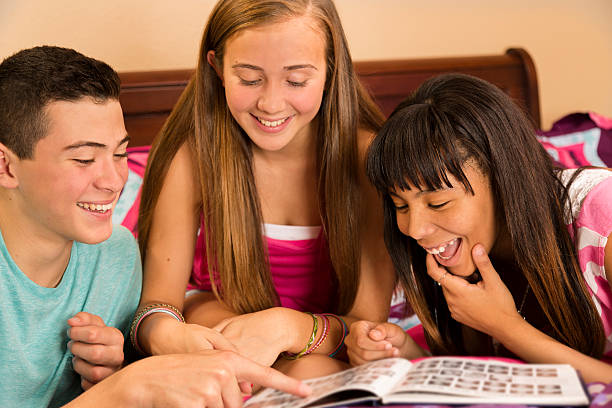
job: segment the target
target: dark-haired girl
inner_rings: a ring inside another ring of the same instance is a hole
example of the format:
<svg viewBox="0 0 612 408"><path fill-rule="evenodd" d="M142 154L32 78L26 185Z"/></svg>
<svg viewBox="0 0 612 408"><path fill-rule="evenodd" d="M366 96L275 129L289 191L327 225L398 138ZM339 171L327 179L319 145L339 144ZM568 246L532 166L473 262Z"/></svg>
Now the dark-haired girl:
<svg viewBox="0 0 612 408"><path fill-rule="evenodd" d="M459 74L447 74L427 81L395 110L370 147L366 165L368 176L384 197L385 240L408 300L422 322L428 347L435 354L492 355L517 357L530 363L568 363L580 370L586 381L612 381L612 366L605 362L612 354L612 245L608 241L612 233L612 172L607 169L562 170L554 168L548 155L538 142L528 119L504 92L483 80ZM413 358L426 353L398 326L361 321L353 324L348 341L350 359L355 363L396 355Z"/></svg>

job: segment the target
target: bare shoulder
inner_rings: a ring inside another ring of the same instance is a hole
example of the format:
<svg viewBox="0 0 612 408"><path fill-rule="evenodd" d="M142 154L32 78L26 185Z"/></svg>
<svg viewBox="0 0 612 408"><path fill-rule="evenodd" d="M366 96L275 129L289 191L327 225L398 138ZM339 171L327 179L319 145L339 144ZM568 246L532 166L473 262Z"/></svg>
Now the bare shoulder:
<svg viewBox="0 0 612 408"><path fill-rule="evenodd" d="M365 167L368 150L376 134L373 131L364 129L359 129L357 134L358 146L359 176L358 174L362 197L366 205L367 211L370 212L372 208L378 208L380 205L380 198L375 188L371 183L367 176Z"/></svg>
<svg viewBox="0 0 612 408"><path fill-rule="evenodd" d="M361 128L357 131L357 138L358 150L359 158L361 163L365 163L365 159L370 145L376 134L373 131Z"/></svg>
<svg viewBox="0 0 612 408"><path fill-rule="evenodd" d="M201 200L201 189L197 174L197 170L195 166L192 150L188 143L183 143L172 159L165 178L160 195L160 202L167 198L168 204L175 205L177 204L176 200L180 200L189 208L198 208Z"/></svg>
<svg viewBox="0 0 612 408"><path fill-rule="evenodd" d="M183 143L171 161L165 181L164 185L173 185L181 190L185 190L195 197L200 196L200 186L197 177L197 173L192 150L188 143Z"/></svg>
<svg viewBox="0 0 612 408"><path fill-rule="evenodd" d="M181 171L188 172L195 174L195 170L193 156L193 152L187 141L180 146L171 163L171 167L174 167L177 171Z"/></svg>

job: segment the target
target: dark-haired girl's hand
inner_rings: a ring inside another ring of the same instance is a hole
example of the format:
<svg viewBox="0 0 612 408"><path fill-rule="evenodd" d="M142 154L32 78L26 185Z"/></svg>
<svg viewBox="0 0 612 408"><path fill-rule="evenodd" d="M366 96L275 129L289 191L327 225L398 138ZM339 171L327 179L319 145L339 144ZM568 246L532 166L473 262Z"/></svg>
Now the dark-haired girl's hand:
<svg viewBox="0 0 612 408"><path fill-rule="evenodd" d="M495 337L502 331L511 327L511 322L517 319L523 320L517 311L513 297L497 273L482 245L478 244L472 248L472 257L477 268L480 272L482 280L472 285L464 279L453 275L437 263L432 255L428 254L426 262L429 275L442 286L443 292L452 318L463 324Z"/></svg>
<svg viewBox="0 0 612 408"><path fill-rule="evenodd" d="M401 357L412 359L426 356L429 354L421 348L402 328L394 324L386 322L382 323L367 321L355 321L351 326L349 333L345 341L347 352L351 365L358 365L366 363L370 361L391 357Z"/></svg>

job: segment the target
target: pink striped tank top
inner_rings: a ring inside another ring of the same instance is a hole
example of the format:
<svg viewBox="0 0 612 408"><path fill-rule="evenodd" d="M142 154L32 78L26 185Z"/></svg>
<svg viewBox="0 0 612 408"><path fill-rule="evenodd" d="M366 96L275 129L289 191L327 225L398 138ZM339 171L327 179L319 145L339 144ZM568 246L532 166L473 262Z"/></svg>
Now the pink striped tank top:
<svg viewBox="0 0 612 408"><path fill-rule="evenodd" d="M316 313L333 312L334 303L337 288L329 254L327 242L320 227L300 227L264 225L264 233L268 248L271 277L280 301L280 306L302 311L307 311ZM189 289L195 289L207 291L212 290L206 260L205 238L203 233L199 233L197 241L195 257ZM291 239L291 233L297 231L297 238ZM309 228L311 232L302 233Z"/></svg>

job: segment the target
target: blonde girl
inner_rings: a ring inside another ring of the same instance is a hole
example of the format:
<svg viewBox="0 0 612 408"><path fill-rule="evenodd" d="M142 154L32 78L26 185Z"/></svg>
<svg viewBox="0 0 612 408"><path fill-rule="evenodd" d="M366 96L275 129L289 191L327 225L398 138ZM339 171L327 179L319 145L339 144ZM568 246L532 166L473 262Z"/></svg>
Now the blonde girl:
<svg viewBox="0 0 612 408"><path fill-rule="evenodd" d="M395 279L382 238L382 215L375 190L369 185L364 170L365 150L384 119L356 77L339 17L332 0L222 0L217 3L205 28L196 72L152 148L143 186L139 236L145 271L141 311L136 317L135 344L147 353L156 354L235 347L239 352L263 364L272 365L283 351L290 358L312 355L295 361L308 367L343 367L326 355L340 356L347 325L356 319L385 320ZM201 291L184 301L187 287ZM289 359L278 362L289 369L297 365ZM190 324L180 323L182 311Z"/></svg>

